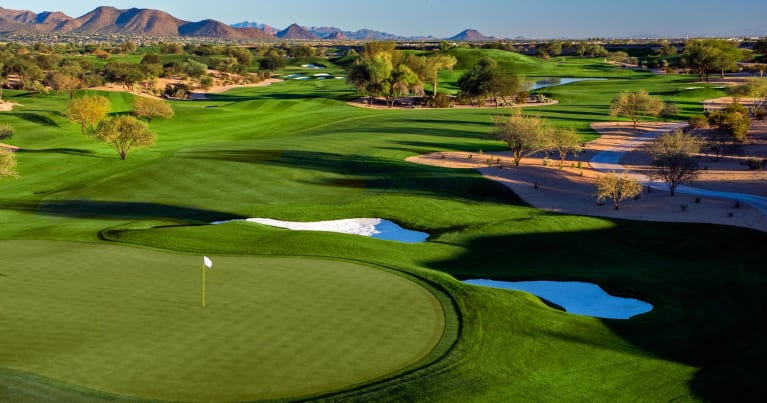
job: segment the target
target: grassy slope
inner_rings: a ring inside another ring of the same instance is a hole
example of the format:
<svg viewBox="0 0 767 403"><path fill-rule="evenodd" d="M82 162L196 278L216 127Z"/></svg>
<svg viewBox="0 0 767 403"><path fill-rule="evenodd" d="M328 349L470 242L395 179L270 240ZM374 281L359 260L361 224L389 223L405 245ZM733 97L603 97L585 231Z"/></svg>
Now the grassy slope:
<svg viewBox="0 0 767 403"><path fill-rule="evenodd" d="M28 102L29 116L7 115L19 131L11 143L46 150L19 154L23 178L3 183L0 238L97 240L100 230L108 239L180 251L341 257L396 267L429 279L450 291L464 316L462 339L440 363L392 380L349 392L349 397L416 397L437 399L611 400L642 396L652 400L723 398L734 392L747 398L756 394L765 352L762 321L765 304L757 291L766 284L758 252L747 246L764 242L765 234L740 229L698 225L638 223L548 214L520 205L507 191L472 172L416 166L402 162L410 154L445 149L472 152L502 148L485 137L493 110L373 111L350 107L339 101L355 97L340 80L311 81L231 91L208 102L174 103L178 118L151 124L161 135L157 145L118 162L111 151L78 135L77 128L49 111L63 110L63 98L43 97ZM644 87L682 105L682 116L700 110L695 102L722 93L718 90L687 90L689 78L609 70L595 61L577 60L554 64L522 59L547 75L614 77L612 81L578 83L547 90L563 102L537 111L558 124L575 126L589 137L588 122L605 119L610 99L620 90ZM463 277L578 279L596 281L614 292L647 300L656 305L654 312L630 321L604 321L558 313L525 294L467 287L427 269L435 269ZM194 223L239 216L261 216L303 220L379 215L435 234L426 245L406 245L342 235L296 233L237 223L218 226L151 228L161 224ZM48 116L55 124L38 120L37 116Z"/></svg>

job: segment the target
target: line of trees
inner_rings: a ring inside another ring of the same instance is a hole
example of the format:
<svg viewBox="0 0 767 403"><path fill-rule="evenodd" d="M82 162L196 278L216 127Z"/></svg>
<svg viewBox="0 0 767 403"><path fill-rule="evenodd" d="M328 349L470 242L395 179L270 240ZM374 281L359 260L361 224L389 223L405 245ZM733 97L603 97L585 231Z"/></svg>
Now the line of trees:
<svg viewBox="0 0 767 403"><path fill-rule="evenodd" d="M563 165L568 153L576 155L582 150L581 144L582 140L579 135L569 128L554 127L547 119L541 117L521 114L520 110L516 109L508 114L494 116L494 129L491 133L491 136L506 143L512 154L514 164L518 166L523 159L539 152L557 152L560 158L560 166Z"/></svg>
<svg viewBox="0 0 767 403"><path fill-rule="evenodd" d="M156 134L150 130L149 125L154 118L172 118L175 114L170 105L162 100L140 97L135 99L133 115L122 115L108 116L112 105L107 98L98 95L86 96L73 99L68 103L65 112L65 116L81 125L81 133L90 134L98 141L109 144L117 152L121 159L126 159L129 152L137 148L151 145L155 142ZM143 121L140 118L146 119L147 123Z"/></svg>
<svg viewBox="0 0 767 403"><path fill-rule="evenodd" d="M437 94L439 70L450 69L456 64L456 59L450 55L438 54L426 57L407 54L395 49L395 44L391 42L369 42L364 45L358 58L350 67L347 73L347 82L354 86L358 91L368 97L368 101L371 105L376 97L383 97L389 107L393 106L397 99L407 95L424 96L424 83L432 84L433 95Z"/></svg>

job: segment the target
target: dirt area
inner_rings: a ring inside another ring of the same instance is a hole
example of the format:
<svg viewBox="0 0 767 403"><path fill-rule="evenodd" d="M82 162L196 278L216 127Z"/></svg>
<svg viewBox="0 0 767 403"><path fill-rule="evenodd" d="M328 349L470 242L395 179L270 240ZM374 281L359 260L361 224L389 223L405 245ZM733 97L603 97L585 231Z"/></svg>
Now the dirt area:
<svg viewBox="0 0 767 403"><path fill-rule="evenodd" d="M21 106L21 105L16 103L5 101L0 101L0 111L10 111L12 110L14 106Z"/></svg>
<svg viewBox="0 0 767 403"><path fill-rule="evenodd" d="M136 83L132 89L125 87L118 83L107 83L103 86L88 88L92 90L122 92L128 92L134 95L142 96L152 98L161 98L153 95L152 86L156 89L165 89L167 84L176 84L183 83L194 89L190 93L193 100L203 100L208 98L204 94L213 93L221 93L234 88L247 87L261 87L270 85L274 83L284 81L281 79L271 78L255 83L249 83L241 77L236 75L224 73L214 70L209 69L207 74L214 78L214 84L207 89L197 88L198 86L192 79L183 79L179 77L161 78L156 79L154 83L144 82Z"/></svg>
<svg viewBox="0 0 767 403"><path fill-rule="evenodd" d="M700 169L698 179L694 182L694 186L712 190L752 194L760 196L767 196L767 167L762 170L751 170L746 164L747 159L752 158L759 160L767 159L767 122L763 121L753 122L747 140L744 144L734 145L735 149L716 162L714 154L698 153ZM639 150L626 152L621 161L624 166L635 172L646 174L651 173L650 162L650 157L646 152ZM707 130L697 130L692 133L704 134ZM630 135L630 131L623 130L622 132Z"/></svg>
<svg viewBox="0 0 767 403"><path fill-rule="evenodd" d="M701 198L697 203L695 197L681 194L671 197L668 192L656 190L644 191L640 198L625 201L620 210L615 210L609 201L599 206L593 196L596 177L602 174L590 166L588 161L600 151L611 150L628 140L652 131L672 128L670 124L654 123L642 124L634 130L630 123L604 123L591 126L601 134L600 138L589 143L583 153L579 155L580 165L569 156L564 166L560 169L558 159L549 159L544 167L544 159L539 156L524 159L520 166L514 166L510 152L490 153L442 152L407 158L411 162L451 168L476 168L486 177L504 184L512 189L526 202L538 208L562 213L652 221L714 223L752 228L767 232L767 216L758 210L744 203L738 206L730 199ZM767 194L767 182L763 172L750 171L736 162L719 161L723 166L701 170L701 179L693 184L698 187L761 195ZM625 153L621 163L637 170L648 170L649 158L639 150ZM753 148L750 152L756 153L759 149Z"/></svg>

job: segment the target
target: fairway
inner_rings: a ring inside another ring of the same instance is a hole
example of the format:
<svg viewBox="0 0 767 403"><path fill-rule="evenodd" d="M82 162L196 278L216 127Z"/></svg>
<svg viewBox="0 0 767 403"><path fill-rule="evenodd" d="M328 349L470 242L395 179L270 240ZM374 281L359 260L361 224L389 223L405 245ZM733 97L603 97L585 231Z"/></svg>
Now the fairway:
<svg viewBox="0 0 767 403"><path fill-rule="evenodd" d="M2 241L0 250L4 260L0 273L0 326L4 348L0 349L0 367L36 374L77 387L137 398L192 401L228 400L233 401L299 397L336 390L392 374L425 358L442 338L445 318L441 304L429 290L404 277L384 270L333 260L271 257L213 257L214 267L207 272L207 307L200 308L200 256L181 255L133 248L66 242L36 241Z"/></svg>
<svg viewBox="0 0 767 403"><path fill-rule="evenodd" d="M532 207L508 188L474 171L410 163L408 157L437 152L480 164L508 146L490 136L501 108L359 108L348 103L362 96L345 80L314 78L232 89L200 101L167 100L176 117L151 120L158 141L121 159L112 148L82 133L81 126L63 115L70 100L67 93L34 94L6 88L3 97L20 105L0 116L16 133L2 141L17 148L18 176L0 182L0 401L27 402L331 400L336 401L545 401L761 401L767 356L764 252L767 233L724 225L668 223L561 214ZM600 136L590 125L617 119L609 115L611 100L621 91L645 90L679 106L668 121L683 121L703 112L702 101L727 95L718 84L696 83L696 76L619 68L599 58L563 56L548 61L502 50L458 47L447 52L459 59L454 69L441 71L439 88L457 93L459 78L485 56L530 81L550 77L599 78L539 90L560 103L524 109L558 127L575 129L586 142ZM576 281L597 284L611 295L647 301L654 309L626 320L602 319L558 311L529 293L472 286L458 281L475 278L509 281ZM377 217L429 235L425 242L409 243L324 231L296 231L243 221L250 216L294 223ZM299 65L327 61L327 73L342 77L353 59L292 58L279 75L317 73ZM111 100L111 116L130 114L137 98L132 94L85 89L74 95L103 95ZM202 255L214 259L207 276L206 309L200 308ZM184 55L164 55L179 61Z"/></svg>

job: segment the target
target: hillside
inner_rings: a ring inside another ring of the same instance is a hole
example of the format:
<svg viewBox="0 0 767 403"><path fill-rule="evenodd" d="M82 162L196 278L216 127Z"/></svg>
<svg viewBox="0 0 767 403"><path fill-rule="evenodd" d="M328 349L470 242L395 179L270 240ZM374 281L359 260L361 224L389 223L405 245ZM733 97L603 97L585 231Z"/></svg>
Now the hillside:
<svg viewBox="0 0 767 403"><path fill-rule="evenodd" d="M301 40L305 40L318 39L319 37L313 33L298 25L294 23L285 29L279 32L275 36L280 39Z"/></svg>
<svg viewBox="0 0 767 403"><path fill-rule="evenodd" d="M487 36L474 29L467 29L447 39L449 40L456 41L489 41L497 39L491 36Z"/></svg>
<svg viewBox="0 0 767 403"><path fill-rule="evenodd" d="M43 12L39 14L24 10L13 10L0 8L0 32L27 33L69 33L165 36L215 37L225 39L270 39L270 35L257 28L234 28L216 20L208 19L197 22L184 21L160 10L135 8L123 9L106 6L101 6L77 18L70 17L60 12Z"/></svg>

